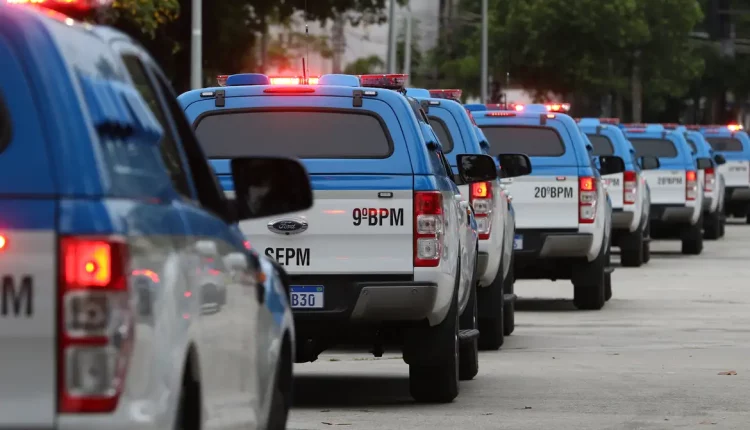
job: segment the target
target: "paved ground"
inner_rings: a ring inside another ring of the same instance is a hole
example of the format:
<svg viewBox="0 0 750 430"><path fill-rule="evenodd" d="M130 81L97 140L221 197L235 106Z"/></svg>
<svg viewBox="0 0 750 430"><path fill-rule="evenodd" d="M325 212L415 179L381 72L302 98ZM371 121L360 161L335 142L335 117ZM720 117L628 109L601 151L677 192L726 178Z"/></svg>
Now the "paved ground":
<svg viewBox="0 0 750 430"><path fill-rule="evenodd" d="M750 429L750 259L750 226L739 224L728 226L726 238L718 242L707 242L702 256L686 257L679 253L679 242L655 242L651 248L656 251L650 263L639 269L618 268L613 275L614 297L602 311L586 312L574 310L571 303L572 286L566 282L518 281L516 291L524 299L516 319L518 326L501 351L481 354L479 375L472 381L462 382L460 396L449 405L414 405L408 394L408 368L396 353L376 359L366 353L327 353L316 362L296 366L295 405L290 418L289 429L509 429L596 429ZM735 375L721 376L719 372L736 371Z"/></svg>

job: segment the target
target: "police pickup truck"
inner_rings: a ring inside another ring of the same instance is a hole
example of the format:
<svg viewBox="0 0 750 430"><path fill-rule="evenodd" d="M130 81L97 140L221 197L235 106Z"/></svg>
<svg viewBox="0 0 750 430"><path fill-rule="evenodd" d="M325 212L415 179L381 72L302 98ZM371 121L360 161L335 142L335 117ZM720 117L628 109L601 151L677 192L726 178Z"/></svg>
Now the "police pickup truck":
<svg viewBox="0 0 750 430"><path fill-rule="evenodd" d="M612 218L612 245L620 247L621 263L623 267L639 267L650 259L649 227L650 195L643 170L658 168L659 162L656 157L646 156L637 158L633 147L618 126L619 122L617 118L583 118L578 121L581 129L587 136L593 147L593 155L615 155L621 157L625 164L625 171L610 175L604 175L603 180L612 202L613 211Z"/></svg>
<svg viewBox="0 0 750 430"><path fill-rule="evenodd" d="M381 356L385 345L400 345L409 368L411 394L417 401L450 402L458 395L458 379L472 379L478 370L475 279L477 238L466 244L466 231L473 232L471 208L463 200L457 185L494 180L498 175L492 158L482 154L457 154L458 175L454 175L419 103L402 95L406 75L323 75L314 86L303 76L297 84L273 85L268 76L257 74L240 74L228 76L225 86L188 92L178 97L227 193L238 191L229 174L229 158L251 154L280 154L301 158L310 175L316 201L310 210L240 224L253 247L278 260L289 273L298 343L297 362L315 361L319 353L339 343L372 346L374 355Z"/></svg>
<svg viewBox="0 0 750 430"><path fill-rule="evenodd" d="M657 157L660 164L658 168L644 172L651 191L651 238L665 238L680 237L682 244L682 254L699 255L703 248L702 218L703 210L703 193L699 186L698 166L683 133L670 131L658 124L620 124L635 149L638 157L648 156Z"/></svg>
<svg viewBox="0 0 750 430"><path fill-rule="evenodd" d="M87 1L38 2L33 6L0 2L0 208L3 215L0 233L0 272L3 278L0 311L0 428L81 430L285 428L290 402L295 329L280 274L270 261L246 249L237 220L306 209L312 205L312 191L304 168L295 160L274 158L233 160L236 183L245 188L261 175L272 198L233 207L228 203L162 72L137 43L118 31L77 21L61 11L88 16ZM204 314L205 299L221 303L225 293L227 304Z"/></svg>
<svg viewBox="0 0 750 430"><path fill-rule="evenodd" d="M574 304L581 309L601 309L611 295L609 258L611 231L611 204L601 182L601 176L624 171L624 161L618 156L600 156L596 161L602 166L598 170L583 135L572 118L565 114L548 112L544 105L528 105L523 111L484 110L472 110L475 120L488 139L493 154L510 153L523 153L529 156L534 167L530 176L502 179L513 198L513 204L517 213L514 264L515 276L519 279L571 279L574 286Z"/></svg>
<svg viewBox="0 0 750 430"><path fill-rule="evenodd" d="M477 220L479 241L478 270L479 281L478 300L478 312L480 336L479 344L482 349L496 350L502 345L505 333L509 335L513 328L514 320L514 296L504 294L506 287L512 292L513 277L509 276L513 249L514 221L510 215L506 193L500 186L499 178L495 180L458 186L462 194L469 197ZM409 89L406 95L413 95L421 104L440 140L447 158L453 169L457 171L456 153L471 153L482 154L483 151L475 131L476 126L471 115L456 99L460 99L461 90L437 90ZM506 330L505 322L509 323Z"/></svg>
<svg viewBox="0 0 750 430"><path fill-rule="evenodd" d="M716 240L724 235L726 217L724 213L725 181L723 175L719 172L720 166L726 163L725 157L721 154L715 153L709 144L700 132L700 126L684 126L676 124L662 124L665 128L684 133L685 138L695 156L699 174L699 180L703 193L703 226L705 239Z"/></svg>
<svg viewBox="0 0 750 430"><path fill-rule="evenodd" d="M746 132L742 130L741 126L733 125L726 126L713 125L701 127L701 132L716 153L721 154L727 162L719 167L719 173L724 177L725 185L725 214L738 218L746 218L746 222L750 225L750 138Z"/></svg>

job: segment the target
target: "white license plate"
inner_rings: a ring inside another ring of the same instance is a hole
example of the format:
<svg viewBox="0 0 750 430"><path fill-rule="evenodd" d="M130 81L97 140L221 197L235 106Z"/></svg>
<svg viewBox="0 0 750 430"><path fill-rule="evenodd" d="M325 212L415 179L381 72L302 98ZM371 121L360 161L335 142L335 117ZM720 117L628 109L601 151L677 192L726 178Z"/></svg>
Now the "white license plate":
<svg viewBox="0 0 750 430"><path fill-rule="evenodd" d="M519 250L523 249L523 235L517 234L516 234L514 238L514 242L513 247L514 250Z"/></svg>
<svg viewBox="0 0 750 430"><path fill-rule="evenodd" d="M324 286L315 285L311 286L290 286L291 298L291 307L295 309L322 309L324 306Z"/></svg>

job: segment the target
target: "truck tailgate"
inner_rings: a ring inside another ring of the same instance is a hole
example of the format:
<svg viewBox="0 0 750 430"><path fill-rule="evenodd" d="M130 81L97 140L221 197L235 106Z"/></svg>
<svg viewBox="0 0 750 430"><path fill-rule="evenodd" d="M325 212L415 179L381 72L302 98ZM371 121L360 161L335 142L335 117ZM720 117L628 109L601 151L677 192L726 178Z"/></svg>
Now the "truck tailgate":
<svg viewBox="0 0 750 430"><path fill-rule="evenodd" d="M53 428L57 401L56 360L56 338L57 264L55 223L56 218L54 201L14 200L0 200L4 227L0 233L0 274L2 278L2 294L0 298L0 360L3 364L0 368L0 428Z"/></svg>
<svg viewBox="0 0 750 430"><path fill-rule="evenodd" d="M516 228L521 229L571 228L578 228L578 176L553 176L525 176L501 180L512 197L512 202L516 215Z"/></svg>
<svg viewBox="0 0 750 430"><path fill-rule="evenodd" d="M241 222L240 227L253 248L278 261L291 274L350 274L365 273L398 274L413 273L413 179L411 175L321 175L311 175L314 192L314 203L312 209L294 214ZM368 184L381 183L383 187L376 189Z"/></svg>
<svg viewBox="0 0 750 430"><path fill-rule="evenodd" d="M605 175L602 177L602 181L610 197L613 208L623 208L623 173L619 173L615 174Z"/></svg>
<svg viewBox="0 0 750 430"><path fill-rule="evenodd" d="M649 185L652 204L684 204L686 201L686 195L685 170L666 170L660 170L646 170L643 173Z"/></svg>
<svg viewBox="0 0 750 430"><path fill-rule="evenodd" d="M729 187L746 187L750 185L750 161L740 161L728 160L725 164L719 166L719 173L723 175L725 180L725 185Z"/></svg>

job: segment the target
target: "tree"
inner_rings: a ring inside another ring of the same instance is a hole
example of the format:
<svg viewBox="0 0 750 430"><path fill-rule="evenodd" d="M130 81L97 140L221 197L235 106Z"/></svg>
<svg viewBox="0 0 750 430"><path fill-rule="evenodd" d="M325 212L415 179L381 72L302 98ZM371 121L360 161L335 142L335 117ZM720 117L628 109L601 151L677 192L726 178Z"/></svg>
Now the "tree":
<svg viewBox="0 0 750 430"><path fill-rule="evenodd" d="M348 74L359 75L371 73L379 73L384 70L385 66L383 59L376 55L373 55L368 57L362 57L347 65L344 69L344 74Z"/></svg>

